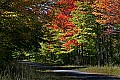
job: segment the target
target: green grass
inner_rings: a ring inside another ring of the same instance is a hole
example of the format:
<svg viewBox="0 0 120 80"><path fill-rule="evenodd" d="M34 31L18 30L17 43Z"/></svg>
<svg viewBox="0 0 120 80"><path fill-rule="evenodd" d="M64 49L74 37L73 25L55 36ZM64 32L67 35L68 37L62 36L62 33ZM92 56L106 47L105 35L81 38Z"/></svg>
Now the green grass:
<svg viewBox="0 0 120 80"><path fill-rule="evenodd" d="M114 66L110 67L112 66L97 67L99 66L89 66L91 67L83 68L79 68L79 70L85 72L93 73L97 74L95 73L100 74L109 75L113 76L120 77L120 67Z"/></svg>

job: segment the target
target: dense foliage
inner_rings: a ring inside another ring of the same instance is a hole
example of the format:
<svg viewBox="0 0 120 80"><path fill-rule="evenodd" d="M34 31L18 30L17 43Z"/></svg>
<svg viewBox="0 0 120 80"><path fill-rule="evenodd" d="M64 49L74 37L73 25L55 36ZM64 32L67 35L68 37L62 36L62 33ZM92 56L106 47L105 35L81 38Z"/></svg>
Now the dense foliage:
<svg viewBox="0 0 120 80"><path fill-rule="evenodd" d="M26 59L34 61L43 62L47 62L63 64L69 64L74 63L79 65L85 63L83 64L88 64L95 65L98 63L103 63L104 61L108 61L105 63L113 62L111 63L119 64L119 58L120 48L116 43L120 44L120 37L119 32L120 28L120 1L118 0L39 0L20 0L22 1L14 0L0 0L0 61L9 61L15 59L23 60Z"/></svg>

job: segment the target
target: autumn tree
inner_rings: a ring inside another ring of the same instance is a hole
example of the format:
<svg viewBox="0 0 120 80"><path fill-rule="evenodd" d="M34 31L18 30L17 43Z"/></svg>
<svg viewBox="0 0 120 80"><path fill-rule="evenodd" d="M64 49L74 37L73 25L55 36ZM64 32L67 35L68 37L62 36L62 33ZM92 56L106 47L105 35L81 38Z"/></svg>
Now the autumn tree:
<svg viewBox="0 0 120 80"><path fill-rule="evenodd" d="M78 42L76 38L74 37L77 37L77 34L80 33L80 29L75 26L70 19L72 17L71 14L71 10L75 10L76 7L74 3L75 3L76 0L71 0L69 3L68 0L60 0L62 1L58 1L55 6L53 10L55 10L55 16L51 22L47 24L46 25L47 29L50 31L47 36L47 39L49 39L48 46L47 46L50 51L51 49L53 53L54 51L58 53L66 53L68 51L72 50L73 45L74 46L77 46L78 44Z"/></svg>
<svg viewBox="0 0 120 80"><path fill-rule="evenodd" d="M98 54L98 63L99 65L104 64L104 57L105 57L104 55L108 55L110 56L110 60L112 63L113 54L114 56L113 50L114 52L113 47L115 43L112 43L115 41L111 39L113 39L112 36L116 36L114 35L118 34L118 32L120 29L119 30L120 18L120 10L119 12L120 6L120 1L118 0L95 0L92 5L93 9L92 15L93 14L94 14L96 18L96 22L98 23L97 30L98 30L97 33L97 43L98 49L97 47L98 52L97 50ZM107 45L106 49L110 49L106 51L103 51L104 48L105 50L104 44L108 44ZM108 43L103 43L106 41ZM107 61L109 64L108 58ZM103 54L103 58L101 55ZM108 40L105 40L106 39Z"/></svg>
<svg viewBox="0 0 120 80"><path fill-rule="evenodd" d="M117 26L115 25L120 23L120 13L119 8L120 10L120 4L119 0L98 0L94 1L94 2L92 6L94 11L92 12L96 17L96 22L98 22L100 24L104 25L105 29L106 28L105 32L109 33L113 32L113 27L116 27L114 26L118 27Z"/></svg>

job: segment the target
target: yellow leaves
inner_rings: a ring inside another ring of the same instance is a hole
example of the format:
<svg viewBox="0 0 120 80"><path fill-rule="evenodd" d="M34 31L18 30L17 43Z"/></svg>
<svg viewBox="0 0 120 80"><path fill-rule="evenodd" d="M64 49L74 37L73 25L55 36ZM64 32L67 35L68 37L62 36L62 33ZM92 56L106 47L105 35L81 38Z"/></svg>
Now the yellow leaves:
<svg viewBox="0 0 120 80"><path fill-rule="evenodd" d="M16 12L4 11L1 16L4 17L10 18L17 17L18 17L18 14L14 13Z"/></svg>
<svg viewBox="0 0 120 80"><path fill-rule="evenodd" d="M14 12L5 11L5 12L2 13L4 14L13 14Z"/></svg>
<svg viewBox="0 0 120 80"><path fill-rule="evenodd" d="M101 15L101 13L93 12L91 13L94 14L96 16Z"/></svg>
<svg viewBox="0 0 120 80"><path fill-rule="evenodd" d="M107 22L107 18L108 20L109 16L98 12L99 13L95 12L92 12L92 14L94 14L97 18L96 17L96 22L100 23L101 24L106 24ZM100 20L99 18L100 15Z"/></svg>
<svg viewBox="0 0 120 80"><path fill-rule="evenodd" d="M95 21L101 24L106 24L106 20L97 20Z"/></svg>

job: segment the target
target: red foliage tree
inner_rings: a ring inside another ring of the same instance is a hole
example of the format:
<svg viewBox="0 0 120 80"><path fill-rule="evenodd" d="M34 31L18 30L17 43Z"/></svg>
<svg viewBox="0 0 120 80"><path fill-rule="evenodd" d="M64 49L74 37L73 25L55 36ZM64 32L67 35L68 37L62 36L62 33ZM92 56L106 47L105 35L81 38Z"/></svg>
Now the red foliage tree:
<svg viewBox="0 0 120 80"><path fill-rule="evenodd" d="M75 46L79 44L78 43L77 40L73 39L67 39L67 37L71 37L78 33L78 31L74 24L69 20L72 16L71 15L71 11L74 10L75 10L76 6L74 3L78 0L62 0L56 3L56 4L60 6L62 5L61 9L59 6L60 11L55 17L54 21L51 23L55 24L51 26L51 28L55 30L56 29L59 29L59 31L62 31L63 35L61 36L59 40L61 41L65 41L64 42L62 46L69 50L71 47L71 46ZM54 25L58 26L55 28L55 26Z"/></svg>

